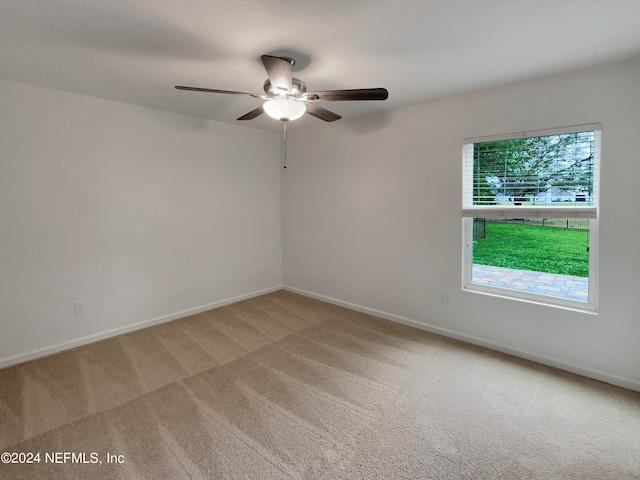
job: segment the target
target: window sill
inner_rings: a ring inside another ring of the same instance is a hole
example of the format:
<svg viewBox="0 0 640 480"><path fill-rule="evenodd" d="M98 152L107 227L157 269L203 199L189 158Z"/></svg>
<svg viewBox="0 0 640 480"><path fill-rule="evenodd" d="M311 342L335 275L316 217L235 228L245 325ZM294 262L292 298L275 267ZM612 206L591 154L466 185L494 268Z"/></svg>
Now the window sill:
<svg viewBox="0 0 640 480"><path fill-rule="evenodd" d="M566 310L594 315L598 314L596 305L590 302L573 300L557 297L557 298L546 295L539 294L492 286L488 286L470 283L463 286L462 291L479 294L510 300L534 304L549 307L558 308Z"/></svg>

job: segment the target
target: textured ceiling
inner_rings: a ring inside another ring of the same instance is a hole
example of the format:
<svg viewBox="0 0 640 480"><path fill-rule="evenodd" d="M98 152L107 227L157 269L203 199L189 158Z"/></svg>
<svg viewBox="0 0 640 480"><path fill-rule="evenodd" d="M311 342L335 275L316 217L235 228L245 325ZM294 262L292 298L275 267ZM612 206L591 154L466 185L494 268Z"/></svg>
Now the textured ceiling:
<svg viewBox="0 0 640 480"><path fill-rule="evenodd" d="M293 75L305 81L311 91L341 88L386 87L391 95L385 102L339 102L319 104L346 117L351 117L414 104L460 92L640 54L640 0L322 0L0 0L0 78L43 86L66 91L231 123L241 115L258 106L261 101L247 97L178 91L173 88L174 84L261 93L266 74L259 59L261 54L284 55L297 59ZM279 123L264 116L242 124L263 129L280 129ZM298 122L310 125L321 120L306 116Z"/></svg>

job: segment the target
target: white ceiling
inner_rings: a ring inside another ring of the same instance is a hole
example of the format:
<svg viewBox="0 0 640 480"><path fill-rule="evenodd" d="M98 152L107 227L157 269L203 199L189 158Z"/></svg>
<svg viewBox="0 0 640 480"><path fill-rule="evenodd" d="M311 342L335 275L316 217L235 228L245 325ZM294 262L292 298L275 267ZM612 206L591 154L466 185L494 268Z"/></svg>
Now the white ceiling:
<svg viewBox="0 0 640 480"><path fill-rule="evenodd" d="M387 87L390 99L383 102L336 102L319 104L346 117L351 117L414 104L465 91L620 58L640 55L640 0L296 0L0 0L0 78L189 115L265 129L280 129L279 123L264 116L244 123L234 119L258 106L260 101L249 97L179 91L172 86L183 85L261 93L266 74L259 59L262 54L290 56L297 60L293 75L304 80L311 91L344 88ZM321 120L307 116L298 122L310 125Z"/></svg>

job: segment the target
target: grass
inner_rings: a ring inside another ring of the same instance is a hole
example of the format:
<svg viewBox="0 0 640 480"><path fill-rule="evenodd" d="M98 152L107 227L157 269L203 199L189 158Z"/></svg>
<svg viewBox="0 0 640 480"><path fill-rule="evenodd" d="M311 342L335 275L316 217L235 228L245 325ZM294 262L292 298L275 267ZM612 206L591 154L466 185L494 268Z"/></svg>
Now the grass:
<svg viewBox="0 0 640 480"><path fill-rule="evenodd" d="M486 222L486 238L475 240L473 250L473 263L478 264L532 271L588 277L588 231L538 226Z"/></svg>

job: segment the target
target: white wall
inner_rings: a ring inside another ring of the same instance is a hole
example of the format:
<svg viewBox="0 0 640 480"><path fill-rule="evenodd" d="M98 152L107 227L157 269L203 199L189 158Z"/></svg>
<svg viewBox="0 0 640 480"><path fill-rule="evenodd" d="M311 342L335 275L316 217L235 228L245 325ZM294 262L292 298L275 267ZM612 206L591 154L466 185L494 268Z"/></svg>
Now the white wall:
<svg viewBox="0 0 640 480"><path fill-rule="evenodd" d="M105 332L124 332L142 322L164 320L281 285L280 134L176 115L7 81L0 81L0 367L98 338ZM77 316L73 313L74 300L86 300L86 313ZM265 264L265 275L257 275L257 265Z"/></svg>
<svg viewBox="0 0 640 480"><path fill-rule="evenodd" d="M640 390L640 218L638 214L640 170L638 143L640 136L640 61L636 59L468 94L398 110L389 115L377 115L289 132L289 160L283 186L283 257L285 286L352 305L361 309L482 344ZM603 124L602 141L599 315L592 315L470 293L461 291L461 142L463 138L599 122ZM442 306L442 293L451 293L452 307Z"/></svg>

